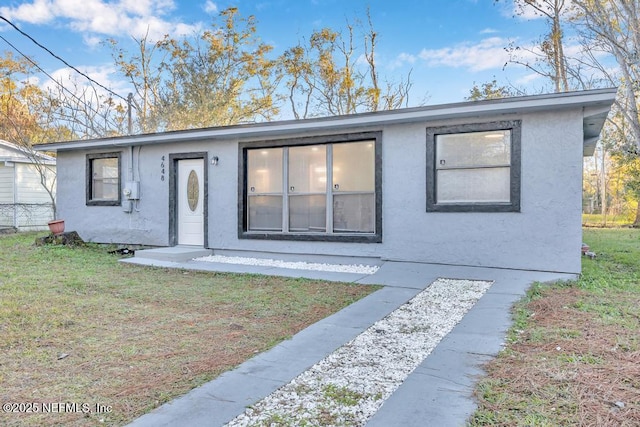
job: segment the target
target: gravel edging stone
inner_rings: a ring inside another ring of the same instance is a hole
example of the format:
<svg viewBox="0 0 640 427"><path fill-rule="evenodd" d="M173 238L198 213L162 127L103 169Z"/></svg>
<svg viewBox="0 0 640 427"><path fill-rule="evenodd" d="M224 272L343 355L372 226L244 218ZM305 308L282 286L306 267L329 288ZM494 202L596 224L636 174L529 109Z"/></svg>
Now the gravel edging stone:
<svg viewBox="0 0 640 427"><path fill-rule="evenodd" d="M357 264L334 264L286 261L273 259L253 258L217 255L211 255L192 259L195 261L232 264L256 266L275 267L280 268L302 270L310 270L332 272L349 273L366 274L370 275L375 273L380 268L376 266Z"/></svg>
<svg viewBox="0 0 640 427"><path fill-rule="evenodd" d="M409 301L370 327L358 336L276 391L251 407L227 425L232 427L276 424L305 425L348 425L361 426L377 412L384 402L455 326L491 286L491 281L439 279Z"/></svg>

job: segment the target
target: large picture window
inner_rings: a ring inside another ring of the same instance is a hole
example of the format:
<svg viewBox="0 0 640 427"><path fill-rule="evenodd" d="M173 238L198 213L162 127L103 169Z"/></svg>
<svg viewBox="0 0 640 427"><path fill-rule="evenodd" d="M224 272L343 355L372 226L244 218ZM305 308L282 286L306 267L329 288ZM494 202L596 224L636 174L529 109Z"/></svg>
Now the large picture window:
<svg viewBox="0 0 640 427"><path fill-rule="evenodd" d="M91 154L87 155L86 166L87 183L86 200L87 205L115 206L120 205L121 201L120 196L121 185L120 176L120 152L115 153L107 153Z"/></svg>
<svg viewBox="0 0 640 427"><path fill-rule="evenodd" d="M427 210L432 211L465 212L463 211L488 212L520 211L520 121L509 121L427 129Z"/></svg>
<svg viewBox="0 0 640 427"><path fill-rule="evenodd" d="M377 242L381 239L380 150L379 133L360 134L335 137L280 141L274 146L256 147L254 143L241 146L242 174L245 178L240 190L244 202L242 211L240 235L245 238L263 238L317 240L343 240Z"/></svg>

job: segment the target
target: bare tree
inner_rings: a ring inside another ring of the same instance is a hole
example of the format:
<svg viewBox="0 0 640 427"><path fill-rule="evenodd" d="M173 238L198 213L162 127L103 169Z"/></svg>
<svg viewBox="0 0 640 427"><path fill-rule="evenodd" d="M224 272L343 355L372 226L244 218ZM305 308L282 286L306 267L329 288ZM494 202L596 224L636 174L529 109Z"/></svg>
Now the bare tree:
<svg viewBox="0 0 640 427"><path fill-rule="evenodd" d="M617 105L629 126L629 131L632 138L632 146L627 148L640 154L640 119L638 113L638 96L640 88L640 0L574 0L574 4L579 12L575 20L583 29L582 34L589 51L593 66L605 72L612 85L620 85L621 92L624 96L618 98ZM598 53L610 54L614 59L617 65L617 73L607 72L608 66L603 64L602 56Z"/></svg>
<svg viewBox="0 0 640 427"><path fill-rule="evenodd" d="M122 103L114 100L112 94L106 93L90 85L82 85L76 80L70 77L66 80L55 80L47 74L51 79L48 90L31 83L31 80L38 70L43 70L29 57L15 58L10 52L0 59L0 128L0 137L19 146L39 174L42 186L48 194L52 204L55 216L56 209L55 190L56 177L52 165L52 158L34 151L32 144L78 139L96 138L120 134L123 130L126 113Z"/></svg>
<svg viewBox="0 0 640 427"><path fill-rule="evenodd" d="M576 11L574 21L579 29L587 59L585 63L601 74L611 85L621 87L614 106L614 114L607 124L611 137L607 140L618 168L625 172L628 190L639 200L634 225L640 225L640 169L637 164L640 153L640 120L638 106L640 89L640 0L573 0ZM616 66L610 63L612 58Z"/></svg>
<svg viewBox="0 0 640 427"><path fill-rule="evenodd" d="M393 109L407 106L409 102L409 92L412 85L410 73L398 82L381 81L376 62L376 52L379 35L375 30L369 13L367 13L368 26L364 31L360 24L353 24L347 21L345 29L341 31L325 28L313 32L308 40L287 50L279 59L281 73L287 88L286 98L296 119L314 116L332 116L384 109Z"/></svg>
<svg viewBox="0 0 640 427"><path fill-rule="evenodd" d="M160 117L159 119L158 107L160 103L160 92L162 77L162 65L169 53L161 49L165 40L152 43L146 33L141 39L132 38L137 48L137 53L132 55L120 47L114 39L109 39L108 42L112 49L112 55L117 66L134 88L135 96L131 96L130 100L135 108L135 117L136 121L135 133L147 133L155 131L159 128ZM158 61L156 57L159 53L162 57Z"/></svg>
<svg viewBox="0 0 640 427"><path fill-rule="evenodd" d="M570 2L565 0L513 0L516 8L515 13L520 16L525 15L528 11L532 11L546 20L549 26L549 31L534 48L511 44L506 48L510 55L510 62L520 65L552 81L555 92L564 92L572 89L568 78L571 74L564 48L564 28L565 18L569 10ZM496 3L505 0L495 0Z"/></svg>

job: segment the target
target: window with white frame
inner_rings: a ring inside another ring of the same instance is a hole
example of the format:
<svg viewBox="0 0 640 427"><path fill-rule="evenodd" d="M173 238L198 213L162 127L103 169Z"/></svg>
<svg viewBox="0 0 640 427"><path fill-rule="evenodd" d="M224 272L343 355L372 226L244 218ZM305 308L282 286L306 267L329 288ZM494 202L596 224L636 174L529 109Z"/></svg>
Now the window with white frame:
<svg viewBox="0 0 640 427"><path fill-rule="evenodd" d="M118 151L114 153L106 153L88 154L86 160L86 173L87 177L86 190L86 204L100 206L116 206L121 204L120 191L121 184L120 177L120 170L121 166L120 161L121 155Z"/></svg>
<svg viewBox="0 0 640 427"><path fill-rule="evenodd" d="M427 211L463 212L467 211L482 212L520 211L520 121L505 121L488 123L432 128L427 129Z"/></svg>
<svg viewBox="0 0 640 427"><path fill-rule="evenodd" d="M255 147L255 143L241 146L242 171L246 181L242 187L243 204L240 233L243 238L263 238L317 240L381 241L381 199L379 188L381 182L379 166L379 138L377 133L356 136L364 139L353 139L352 135L285 141L279 141L277 146Z"/></svg>

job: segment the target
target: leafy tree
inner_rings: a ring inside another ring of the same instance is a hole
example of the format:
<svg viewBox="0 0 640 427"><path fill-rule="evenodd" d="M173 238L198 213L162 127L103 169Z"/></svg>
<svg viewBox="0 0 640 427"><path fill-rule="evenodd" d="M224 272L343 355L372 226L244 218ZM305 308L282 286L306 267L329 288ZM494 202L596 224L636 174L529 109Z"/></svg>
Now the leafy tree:
<svg viewBox="0 0 640 427"><path fill-rule="evenodd" d="M31 135L38 132L37 118L29 109L27 101L35 99L40 93L39 89L27 81L21 83L20 80L26 77L31 70L28 61L17 59L9 51L0 59L0 109L2 116L0 123L0 138L9 141L21 141L25 135Z"/></svg>
<svg viewBox="0 0 640 427"><path fill-rule="evenodd" d="M627 179L625 181L625 187L632 199L635 200L637 208L633 225L635 227L640 227L640 158L637 156L625 156L617 163L623 168L623 171Z"/></svg>
<svg viewBox="0 0 640 427"><path fill-rule="evenodd" d="M516 95L516 91L505 86L499 86L498 82L495 79L490 82L485 82L480 87L476 84L471 88L469 96L465 98L470 101L474 101L490 99L497 99L511 97Z"/></svg>
<svg viewBox="0 0 640 427"><path fill-rule="evenodd" d="M164 67L171 73L171 78L161 93L163 116L167 120L169 130L217 125L227 125L272 118L278 111L273 102L275 87L271 79L276 64L266 56L273 48L259 41L256 34L255 17L240 18L236 8L229 8L220 13L225 22L218 28L204 32L195 44L186 39L179 41L165 38L163 46L169 51L171 61Z"/></svg>
<svg viewBox="0 0 640 427"><path fill-rule="evenodd" d="M619 152L615 152L612 157L615 164L615 171L619 177L619 186L618 193L620 193L619 197L626 199L626 202L636 206L635 213L635 218L633 224L634 227L640 227L640 158L636 155L630 155Z"/></svg>
<svg viewBox="0 0 640 427"><path fill-rule="evenodd" d="M138 52L133 56L118 47L115 41L111 41L116 63L135 88L134 102L136 106L138 130L146 132L227 125L271 119L278 113L275 98L276 85L275 62L267 57L273 47L261 42L257 36L255 17L241 18L237 8L228 8L220 13L222 24L213 23L212 28L194 36L178 39L167 36L153 44L146 36L136 41Z"/></svg>
<svg viewBox="0 0 640 427"><path fill-rule="evenodd" d="M41 184L48 194L52 204L54 217L56 213L56 202L55 198L56 176L54 169L32 148L33 144L77 139L102 137L120 134L122 130L124 111L122 104L115 102L111 96L91 86L81 85L76 81L70 79L64 82L51 80L49 89L43 88L33 83L35 75L43 70L29 57L16 58L8 51L0 60L0 119L0 137L19 146L39 175Z"/></svg>
<svg viewBox="0 0 640 427"><path fill-rule="evenodd" d="M38 155L32 150L32 143L50 140L56 138L60 133L60 128L56 126L49 128L43 125L43 120L50 105L50 101L46 96L45 92L29 81L29 77L32 73L32 65L27 59L16 59L11 52L6 52L4 56L0 58L0 98L0 139L6 140L20 147L25 155L30 158L40 178L40 183L48 194L52 204L54 218L56 210L55 196L56 176L54 170Z"/></svg>
<svg viewBox="0 0 640 427"><path fill-rule="evenodd" d="M296 118L348 114L358 112L397 108L408 105L408 94L412 85L410 74L398 82L382 80L377 69L376 52L379 35L374 29L368 14L368 28L360 33L362 26L348 23L344 32L325 28L313 32L307 40L288 49L274 60L272 46L259 41L255 17L241 18L237 8L230 8L220 12L219 23L215 20L210 29L201 33L179 39L166 36L155 43L148 38L134 39L137 51L132 54L121 48L115 40L109 40L116 65L134 87L133 102L136 108L136 131L147 132L224 125L272 119L278 115L283 100Z"/></svg>

